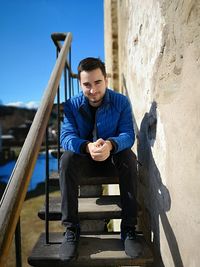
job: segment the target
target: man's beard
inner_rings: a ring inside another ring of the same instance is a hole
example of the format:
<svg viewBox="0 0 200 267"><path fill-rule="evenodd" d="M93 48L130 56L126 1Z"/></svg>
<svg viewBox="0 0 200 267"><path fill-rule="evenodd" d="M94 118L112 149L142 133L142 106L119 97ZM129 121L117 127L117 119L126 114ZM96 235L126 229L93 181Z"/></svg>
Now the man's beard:
<svg viewBox="0 0 200 267"><path fill-rule="evenodd" d="M90 100L87 96L89 103L97 105L99 103L100 105L102 101L104 97L104 96L99 99L97 100Z"/></svg>

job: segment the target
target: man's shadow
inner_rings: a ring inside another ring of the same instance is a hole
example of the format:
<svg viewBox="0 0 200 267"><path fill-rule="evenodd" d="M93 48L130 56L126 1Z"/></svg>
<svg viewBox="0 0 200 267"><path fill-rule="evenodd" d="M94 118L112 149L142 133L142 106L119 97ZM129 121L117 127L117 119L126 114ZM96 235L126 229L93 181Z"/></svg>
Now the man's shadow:
<svg viewBox="0 0 200 267"><path fill-rule="evenodd" d="M139 199L144 204L145 208L149 215L149 233L153 233L153 246L155 254L155 261L156 267L165 267L160 253L160 223L162 226L175 267L183 267L183 263L181 257L177 241L174 233L166 214L166 212L170 210L171 206L171 200L169 192L166 186L162 182L162 178L154 160L152 152L152 148L156 139L157 131L157 111L156 113L157 105L154 101L151 106L150 111L144 115L138 135L138 160L139 164L138 171L139 175L138 179ZM143 190L139 190L142 186Z"/></svg>

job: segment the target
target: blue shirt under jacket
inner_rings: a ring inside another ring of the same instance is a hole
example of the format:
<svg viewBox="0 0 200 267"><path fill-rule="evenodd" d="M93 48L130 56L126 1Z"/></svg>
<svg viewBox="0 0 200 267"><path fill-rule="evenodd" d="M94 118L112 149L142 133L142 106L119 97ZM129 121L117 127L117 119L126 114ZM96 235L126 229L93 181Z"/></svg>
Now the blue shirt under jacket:
<svg viewBox="0 0 200 267"><path fill-rule="evenodd" d="M105 140L111 140L114 144L114 148L112 153L117 153L127 148L131 148L134 143L135 138L133 124L131 107L127 97L110 89L106 89L106 92L103 100L101 106L97 109L95 118L96 130L97 138L101 138ZM61 138L60 136L61 145L64 150L70 150L81 155L82 151L81 147L88 141L93 141L91 138L91 134L94 128L94 123L91 112L88 99L84 95L82 91L78 95L71 98L66 101L64 107L64 119L61 130Z"/></svg>

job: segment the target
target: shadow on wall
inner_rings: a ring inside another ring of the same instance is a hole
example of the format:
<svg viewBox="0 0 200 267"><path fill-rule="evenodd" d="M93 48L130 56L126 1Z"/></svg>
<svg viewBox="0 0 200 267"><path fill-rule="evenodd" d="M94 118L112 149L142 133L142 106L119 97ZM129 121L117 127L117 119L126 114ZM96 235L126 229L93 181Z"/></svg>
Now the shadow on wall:
<svg viewBox="0 0 200 267"><path fill-rule="evenodd" d="M142 202L149 215L149 223L148 221L145 223L149 224L149 229L153 234L153 245L155 253L155 263L157 267L163 267L164 265L161 255L160 250L160 223L162 225L165 235L171 254L175 267L183 267L183 264L175 235L167 217L166 212L170 210L171 204L171 200L169 192L166 186L162 182L161 176L159 171L154 160L151 147L152 148L156 139L157 115L157 111L156 113L157 106L156 102L153 102L149 112L145 114L141 124L140 130L138 136L138 160L141 164L139 167L139 198L140 204L142 200Z"/></svg>

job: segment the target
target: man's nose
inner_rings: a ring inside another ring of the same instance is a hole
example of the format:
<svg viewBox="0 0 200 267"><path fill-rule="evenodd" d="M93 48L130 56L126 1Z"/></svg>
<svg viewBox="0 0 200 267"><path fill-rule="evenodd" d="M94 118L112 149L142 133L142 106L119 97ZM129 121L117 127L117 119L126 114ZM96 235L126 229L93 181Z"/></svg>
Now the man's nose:
<svg viewBox="0 0 200 267"><path fill-rule="evenodd" d="M90 90L90 93L93 94L96 92L96 88L94 87L93 86Z"/></svg>

